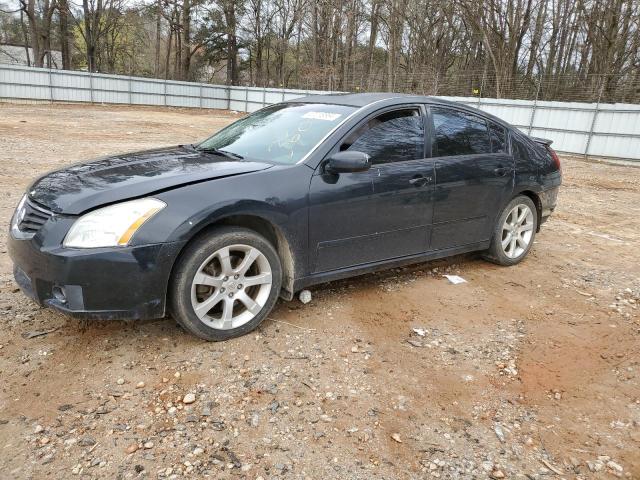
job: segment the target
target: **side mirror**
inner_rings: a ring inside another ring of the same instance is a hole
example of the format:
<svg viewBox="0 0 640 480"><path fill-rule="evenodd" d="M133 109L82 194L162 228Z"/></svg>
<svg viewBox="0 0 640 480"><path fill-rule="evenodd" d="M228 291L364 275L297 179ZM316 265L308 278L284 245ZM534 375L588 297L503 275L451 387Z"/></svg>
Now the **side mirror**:
<svg viewBox="0 0 640 480"><path fill-rule="evenodd" d="M325 171L332 174L343 173L363 172L371 168L371 161L369 155L365 153L357 151L342 151L332 155L325 164Z"/></svg>

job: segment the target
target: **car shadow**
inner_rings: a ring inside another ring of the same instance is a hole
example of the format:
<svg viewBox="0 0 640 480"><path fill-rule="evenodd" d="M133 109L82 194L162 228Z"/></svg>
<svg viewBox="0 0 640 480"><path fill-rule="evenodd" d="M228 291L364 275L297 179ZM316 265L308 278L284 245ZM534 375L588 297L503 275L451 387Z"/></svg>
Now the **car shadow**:
<svg viewBox="0 0 640 480"><path fill-rule="evenodd" d="M76 332L76 337L88 337L96 341L104 341L125 336L141 336L150 340L159 339L165 342L185 342L197 344L206 343L185 331L170 314L158 319L138 320L86 320L68 317L61 313L44 308L40 312L59 317L58 321L64 319L64 324L60 326L58 334L72 335L71 330ZM449 269L476 261L480 259L479 253L469 253L461 255L378 271L344 279L323 283L311 287L312 294L316 293L321 297L333 290L345 290L353 292L364 291L383 282L393 279L400 282L408 280L418 275L442 275ZM297 296L291 302L279 300L268 318L272 320L279 317L284 313L304 311L307 306L298 301ZM258 327L257 332L264 332L273 328L273 322L265 321ZM51 324L46 321L42 323Z"/></svg>

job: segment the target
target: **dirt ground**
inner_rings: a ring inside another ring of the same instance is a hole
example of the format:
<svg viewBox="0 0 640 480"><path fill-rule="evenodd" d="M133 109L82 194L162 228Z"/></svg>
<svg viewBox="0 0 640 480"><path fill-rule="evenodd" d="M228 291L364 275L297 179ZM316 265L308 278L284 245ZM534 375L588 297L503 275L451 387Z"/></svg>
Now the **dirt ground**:
<svg viewBox="0 0 640 480"><path fill-rule="evenodd" d="M11 213L32 177L59 166L100 155L200 140L238 116L228 112L129 107L0 104L0 217L3 223L0 245L0 478L154 478L277 479L562 478L640 478L640 168L563 158L564 181L557 211L543 228L527 261L509 269L491 265L472 255L364 276L315 288L310 304L281 301L257 332L226 343L205 343L185 333L170 319L140 322L81 322L32 304L14 284L4 242ZM469 282L454 286L441 276L451 271ZM194 403L183 402L188 393L196 394Z"/></svg>

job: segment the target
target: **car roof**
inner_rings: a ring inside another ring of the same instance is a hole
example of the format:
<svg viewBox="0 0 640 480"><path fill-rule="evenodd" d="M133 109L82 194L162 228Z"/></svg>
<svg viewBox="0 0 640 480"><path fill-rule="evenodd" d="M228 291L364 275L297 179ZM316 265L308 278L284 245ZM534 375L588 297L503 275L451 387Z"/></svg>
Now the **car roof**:
<svg viewBox="0 0 640 480"><path fill-rule="evenodd" d="M390 92L372 92L370 93L340 93L311 95L304 97L289 100L286 102L317 103L343 105L358 107L363 107L380 101L397 99L399 102L414 101L418 103L423 103L427 102L431 103L454 104L456 103L429 96L416 95Z"/></svg>
<svg viewBox="0 0 640 480"><path fill-rule="evenodd" d="M489 113L469 106L462 103L431 96L406 94L389 92L373 92L371 93L345 93L323 94L311 95L288 100L284 103L313 103L342 105L362 108L380 102L385 101L385 105L393 105L395 100L400 104L410 102L450 106L461 109L483 116L492 120L505 126L510 127L505 121Z"/></svg>

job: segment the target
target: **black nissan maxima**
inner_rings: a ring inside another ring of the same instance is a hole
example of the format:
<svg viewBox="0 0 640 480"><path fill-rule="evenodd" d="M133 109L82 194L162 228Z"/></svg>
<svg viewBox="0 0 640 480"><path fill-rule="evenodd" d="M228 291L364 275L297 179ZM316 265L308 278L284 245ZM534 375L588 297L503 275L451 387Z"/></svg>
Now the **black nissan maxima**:
<svg viewBox="0 0 640 480"><path fill-rule="evenodd" d="M41 304L71 315L98 319L159 318L169 313L188 331L206 340L225 340L254 330L267 316L279 297L291 300L296 292L311 285L387 268L478 250L490 261L511 266L525 259L534 242L535 234L554 209L561 180L560 162L547 141L531 138L491 115L459 104L428 97L391 94L348 94L306 97L270 106L238 120L201 143L113 156L51 172L33 182L19 203L11 221L9 243L15 278L24 292Z"/></svg>

